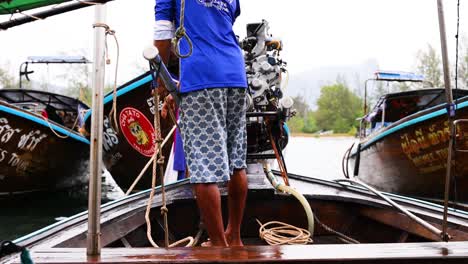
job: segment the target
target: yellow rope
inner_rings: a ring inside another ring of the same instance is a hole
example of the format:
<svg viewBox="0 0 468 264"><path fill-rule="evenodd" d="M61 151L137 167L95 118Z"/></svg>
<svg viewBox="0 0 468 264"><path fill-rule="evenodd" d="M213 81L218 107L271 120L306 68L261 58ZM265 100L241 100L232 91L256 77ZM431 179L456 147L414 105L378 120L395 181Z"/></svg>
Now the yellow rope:
<svg viewBox="0 0 468 264"><path fill-rule="evenodd" d="M136 185L142 177L152 163L155 158L156 158L158 150L156 150L156 151L144 167L133 183L127 191L125 195L129 195L132 192ZM161 147L165 147L164 146L170 138L175 130L177 126L173 126L173 127L166 137L162 143Z"/></svg>
<svg viewBox="0 0 468 264"><path fill-rule="evenodd" d="M259 231L260 238L266 241L270 245L291 245L306 244L313 243L313 240L311 238L311 233L307 230L302 228L296 227L292 225L277 221L271 221L263 225L257 218L256 220L260 226ZM268 229L267 227L272 225L276 225L276 227L272 227Z"/></svg>
<svg viewBox="0 0 468 264"><path fill-rule="evenodd" d="M152 185L149 199L147 203L147 206L145 214L145 218L147 226L147 237L149 241L153 247L160 247L154 241L151 234L151 226L150 213L155 191L156 185L157 166L159 165L160 172L162 173L163 166L164 162L164 158L162 155L162 143L164 142L161 137L160 120L159 115L160 113L156 107L154 115L154 127L156 131L156 144L157 144L154 157L152 161L153 162L152 181ZM194 241L193 237L187 237L172 244L169 244L169 240L168 235L169 232L168 227L168 217L167 219L168 209L166 203L164 180L164 176L162 176L161 183L162 200L161 213L163 216L164 221L165 243L165 247L175 247L185 242L189 243L184 247L189 247L193 246ZM159 102L159 94L155 91L153 95L155 102Z"/></svg>
<svg viewBox="0 0 468 264"><path fill-rule="evenodd" d="M78 113L73 126L72 127L68 132L68 134L63 136L57 133L53 128L51 124L47 118L41 115L41 116L48 125L48 126L53 133L54 134L58 137L64 139L68 138L71 135L72 131L76 126L78 122L79 117L79 113Z"/></svg>
<svg viewBox="0 0 468 264"><path fill-rule="evenodd" d="M175 36L172 40L172 43L176 56L180 58L187 58L191 56L193 51L193 44L191 40L187 34L184 26L185 14L185 0L181 0L181 4L179 22L179 26L176 30L175 32ZM180 51L180 43L183 38L185 38L189 47L189 51L185 54L181 54Z"/></svg>

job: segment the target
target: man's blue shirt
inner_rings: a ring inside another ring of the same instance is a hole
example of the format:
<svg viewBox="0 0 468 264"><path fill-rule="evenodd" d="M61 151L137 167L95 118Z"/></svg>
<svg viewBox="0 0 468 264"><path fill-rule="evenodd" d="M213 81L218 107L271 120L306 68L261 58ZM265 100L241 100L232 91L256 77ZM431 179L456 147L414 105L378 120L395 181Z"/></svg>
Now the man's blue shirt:
<svg viewBox="0 0 468 264"><path fill-rule="evenodd" d="M231 87L246 88L247 84L243 54L240 48L232 27L235 20L240 13L239 0L186 0L184 25L187 33L193 43L193 54L189 57L181 60L181 92L183 93L208 88L218 88ZM179 25L180 0L156 0L155 11L155 17L156 21L174 21L177 28ZM187 43L184 39L180 45L181 54L186 54L189 48Z"/></svg>

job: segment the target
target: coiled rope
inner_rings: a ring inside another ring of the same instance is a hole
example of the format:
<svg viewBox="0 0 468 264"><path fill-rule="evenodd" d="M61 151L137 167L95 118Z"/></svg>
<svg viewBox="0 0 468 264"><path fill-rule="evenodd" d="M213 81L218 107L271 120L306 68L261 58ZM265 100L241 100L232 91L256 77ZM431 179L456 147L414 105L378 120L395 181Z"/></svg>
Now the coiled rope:
<svg viewBox="0 0 468 264"><path fill-rule="evenodd" d="M271 221L267 223L263 224L256 218L257 223L260 225L259 232L260 237L264 240L270 245L294 245L314 243L311 238L311 234L308 230L278 221ZM266 227L276 225L275 227L268 228Z"/></svg>

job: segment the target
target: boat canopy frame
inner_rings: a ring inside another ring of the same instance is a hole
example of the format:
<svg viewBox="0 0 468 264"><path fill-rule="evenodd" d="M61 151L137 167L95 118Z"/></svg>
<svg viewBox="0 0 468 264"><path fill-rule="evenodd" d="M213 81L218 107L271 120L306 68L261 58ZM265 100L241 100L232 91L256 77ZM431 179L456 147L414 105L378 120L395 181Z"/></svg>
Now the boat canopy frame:
<svg viewBox="0 0 468 264"><path fill-rule="evenodd" d="M104 4L114 0L89 0L85 1L77 0L0 0L0 15L10 15L9 19L0 23L0 31L4 30L27 23L64 13L91 6L98 4ZM53 6L45 10L39 11L32 14L26 14L22 12L39 8L47 7L49 6ZM13 14L21 14L21 16L17 18L13 18Z"/></svg>
<svg viewBox="0 0 468 264"><path fill-rule="evenodd" d="M40 104L45 106L49 105L53 107L58 111L77 112L79 108L87 111L90 107L77 99L70 97L56 94L48 92L42 91L23 89L0 89L0 100L1 100L13 105L30 104Z"/></svg>

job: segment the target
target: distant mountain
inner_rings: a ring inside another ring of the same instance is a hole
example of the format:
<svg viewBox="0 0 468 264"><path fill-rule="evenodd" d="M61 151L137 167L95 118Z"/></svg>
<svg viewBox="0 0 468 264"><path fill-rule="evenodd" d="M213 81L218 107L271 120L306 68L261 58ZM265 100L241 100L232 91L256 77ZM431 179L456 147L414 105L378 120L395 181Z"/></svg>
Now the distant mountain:
<svg viewBox="0 0 468 264"><path fill-rule="evenodd" d="M286 93L291 96L300 96L304 97L306 101L312 109L316 109L316 101L320 95L320 88L325 85L332 84L338 81L345 82L351 90L360 96L363 95L365 80L372 77L375 71L378 70L378 64L376 60L370 60L361 64L342 66L330 66L313 69L299 73L291 73L289 79L289 84L287 88Z"/></svg>

